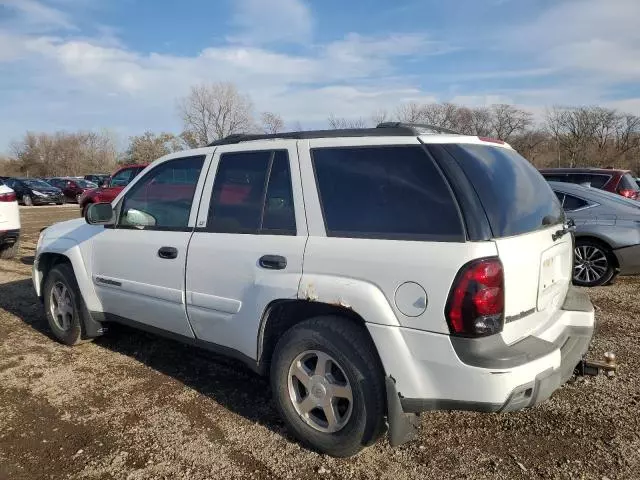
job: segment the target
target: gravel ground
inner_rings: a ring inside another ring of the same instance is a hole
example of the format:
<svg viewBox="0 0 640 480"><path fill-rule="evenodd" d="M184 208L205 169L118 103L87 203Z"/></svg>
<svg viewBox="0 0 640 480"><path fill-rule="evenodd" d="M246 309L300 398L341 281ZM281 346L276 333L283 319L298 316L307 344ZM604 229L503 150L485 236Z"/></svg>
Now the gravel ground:
<svg viewBox="0 0 640 480"><path fill-rule="evenodd" d="M30 286L30 266L40 227L79 215L75 207L37 207L21 209L24 233L21 257L13 261L0 261L0 479L72 479L355 478L359 479L458 478L517 479L521 478L640 479L640 307L638 301L640 278L620 278L615 285L588 291L597 309L598 328L589 355L599 359L606 350L616 351L621 365L619 377L580 379L563 387L547 402L531 410L500 415L451 412L424 413L419 439L394 450L384 440L353 459L337 460L303 449L286 433L271 404L268 383L240 365L164 339L120 327L96 341L72 349L56 343L50 337L42 309Z"/></svg>

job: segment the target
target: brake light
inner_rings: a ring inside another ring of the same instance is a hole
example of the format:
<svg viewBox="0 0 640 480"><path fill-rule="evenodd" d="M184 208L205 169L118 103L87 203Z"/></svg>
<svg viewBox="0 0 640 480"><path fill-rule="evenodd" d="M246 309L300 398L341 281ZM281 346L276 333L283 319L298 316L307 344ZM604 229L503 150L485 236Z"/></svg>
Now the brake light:
<svg viewBox="0 0 640 480"><path fill-rule="evenodd" d="M628 189L623 189L619 191L619 194L627 198L633 199L637 199L639 191Z"/></svg>
<svg viewBox="0 0 640 480"><path fill-rule="evenodd" d="M0 202L13 202L17 200L16 195L14 192L9 192L7 193L0 193Z"/></svg>
<svg viewBox="0 0 640 480"><path fill-rule="evenodd" d="M484 137L478 136L478 139L484 142L494 143L499 144L504 144L506 143L502 140L489 137Z"/></svg>
<svg viewBox="0 0 640 480"><path fill-rule="evenodd" d="M446 316L449 328L452 335L471 337L477 337L495 334L502 330L504 317L504 275L502 263L496 258L489 258L470 262L461 269L456 278L450 292L446 310Z"/></svg>

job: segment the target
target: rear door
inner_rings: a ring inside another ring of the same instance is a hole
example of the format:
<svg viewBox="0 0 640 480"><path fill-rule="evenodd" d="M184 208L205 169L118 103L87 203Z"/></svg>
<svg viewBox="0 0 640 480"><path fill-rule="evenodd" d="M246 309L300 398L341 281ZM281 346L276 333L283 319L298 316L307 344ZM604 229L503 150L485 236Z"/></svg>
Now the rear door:
<svg viewBox="0 0 640 480"><path fill-rule="evenodd" d="M279 141L276 149L271 142L250 142L232 146L218 147L204 189L197 220L197 227L190 242L187 263L186 300L189 320L197 338L233 349L255 360L259 325L265 309L275 299L296 299L301 275L307 232L295 141Z"/></svg>
<svg viewBox="0 0 640 480"><path fill-rule="evenodd" d="M573 254L572 239L570 234L559 236L554 235L563 228L564 216L561 205L549 185L535 168L515 151L507 147L486 143L470 144L432 145L428 148L444 150L455 159L473 186L486 213L504 270L505 280L505 325L502 335L507 343L512 343L529 334L549 321L562 305L570 284Z"/></svg>

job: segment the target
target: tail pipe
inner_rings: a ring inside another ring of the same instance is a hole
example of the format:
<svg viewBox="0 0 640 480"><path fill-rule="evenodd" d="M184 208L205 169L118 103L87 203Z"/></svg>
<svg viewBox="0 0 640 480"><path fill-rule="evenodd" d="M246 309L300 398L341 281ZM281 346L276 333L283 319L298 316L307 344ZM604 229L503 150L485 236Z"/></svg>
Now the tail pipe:
<svg viewBox="0 0 640 480"><path fill-rule="evenodd" d="M616 374L618 366L616 360L616 355L612 352L605 352L603 361L590 361L583 359L579 362L574 371L577 376L597 376L602 373L608 377L614 377Z"/></svg>

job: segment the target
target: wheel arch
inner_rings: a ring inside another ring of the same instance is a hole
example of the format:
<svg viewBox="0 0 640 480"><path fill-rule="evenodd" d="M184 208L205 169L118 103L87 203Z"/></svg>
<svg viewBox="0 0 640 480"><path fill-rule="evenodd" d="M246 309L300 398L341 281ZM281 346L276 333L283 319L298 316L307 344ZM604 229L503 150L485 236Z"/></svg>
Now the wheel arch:
<svg viewBox="0 0 640 480"><path fill-rule="evenodd" d="M265 374L269 371L269 367L278 339L288 330L294 326L308 319L320 316L335 316L362 327L372 345L375 347L375 343L368 330L364 318L355 311L347 306L300 299L286 300L272 301L266 308L260 323L257 342L257 365L260 372ZM374 349L382 366L382 363L377 348Z"/></svg>

